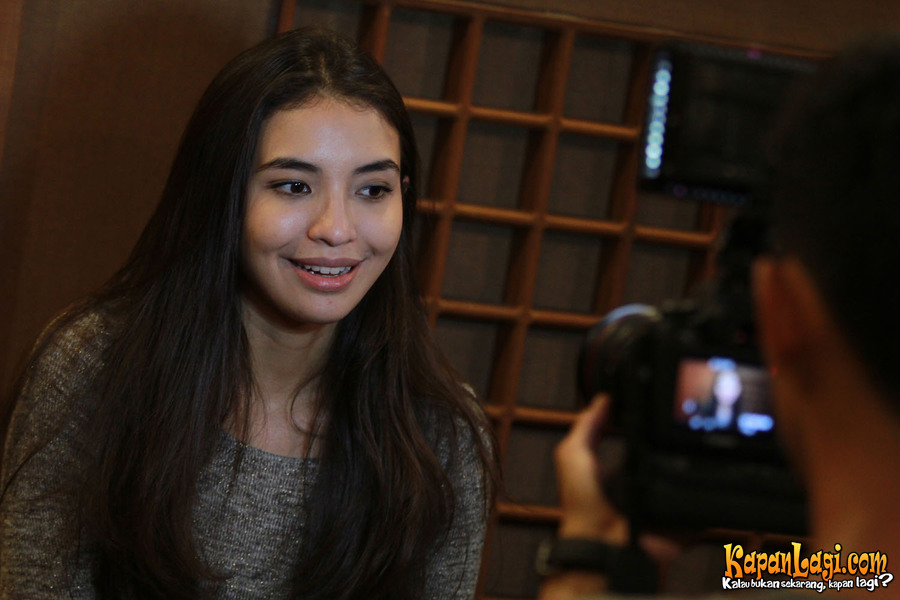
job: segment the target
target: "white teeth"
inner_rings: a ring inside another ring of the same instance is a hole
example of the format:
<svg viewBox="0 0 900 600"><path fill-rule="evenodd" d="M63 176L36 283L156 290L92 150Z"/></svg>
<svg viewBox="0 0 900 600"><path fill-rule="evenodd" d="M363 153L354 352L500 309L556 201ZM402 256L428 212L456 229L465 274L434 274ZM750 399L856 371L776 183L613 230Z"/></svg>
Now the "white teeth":
<svg viewBox="0 0 900 600"><path fill-rule="evenodd" d="M320 266L302 265L303 269L312 273L323 276L334 277L348 273L351 269L351 267L328 267Z"/></svg>

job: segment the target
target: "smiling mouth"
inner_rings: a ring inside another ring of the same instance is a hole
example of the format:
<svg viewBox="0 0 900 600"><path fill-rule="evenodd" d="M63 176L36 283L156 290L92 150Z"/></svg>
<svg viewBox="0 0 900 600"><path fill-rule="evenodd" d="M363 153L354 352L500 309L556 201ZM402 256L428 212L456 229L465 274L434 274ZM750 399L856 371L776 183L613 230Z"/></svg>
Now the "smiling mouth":
<svg viewBox="0 0 900 600"><path fill-rule="evenodd" d="M294 261L291 261L295 266L315 275L323 277L337 277L350 272L354 267L335 267L317 266L301 264Z"/></svg>

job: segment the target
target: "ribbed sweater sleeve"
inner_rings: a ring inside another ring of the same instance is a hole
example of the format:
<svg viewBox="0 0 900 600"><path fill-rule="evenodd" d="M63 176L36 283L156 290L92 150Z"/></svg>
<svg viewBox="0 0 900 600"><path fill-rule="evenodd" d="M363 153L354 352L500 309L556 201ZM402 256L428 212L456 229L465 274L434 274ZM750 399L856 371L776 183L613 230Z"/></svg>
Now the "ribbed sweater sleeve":
<svg viewBox="0 0 900 600"><path fill-rule="evenodd" d="M85 571L74 564L71 544L65 544L69 523L67 497L62 491L65 477L76 471L75 456L85 418L86 397L92 396L91 375L100 364L104 337L99 315L93 314L81 318L56 333L29 368L23 390L15 406L7 434L0 477L0 599L67 598L90 599L94 597Z"/></svg>

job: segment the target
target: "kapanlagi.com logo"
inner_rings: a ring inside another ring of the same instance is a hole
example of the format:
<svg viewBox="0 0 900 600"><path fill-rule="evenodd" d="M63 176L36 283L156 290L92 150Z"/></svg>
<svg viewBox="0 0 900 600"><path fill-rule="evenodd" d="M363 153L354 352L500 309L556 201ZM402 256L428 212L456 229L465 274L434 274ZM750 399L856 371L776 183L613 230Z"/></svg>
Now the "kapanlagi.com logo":
<svg viewBox="0 0 900 600"><path fill-rule="evenodd" d="M803 555L801 542L791 542L792 550L785 552L761 552L753 551L745 554L743 547L738 544L724 544L725 567L722 585L725 590L756 588L779 589L808 589L817 591L849 589L873 591L889 586L894 576L888 570L888 556L878 551L857 553L849 552L842 561L842 544L834 544L834 552L817 551L807 556Z"/></svg>

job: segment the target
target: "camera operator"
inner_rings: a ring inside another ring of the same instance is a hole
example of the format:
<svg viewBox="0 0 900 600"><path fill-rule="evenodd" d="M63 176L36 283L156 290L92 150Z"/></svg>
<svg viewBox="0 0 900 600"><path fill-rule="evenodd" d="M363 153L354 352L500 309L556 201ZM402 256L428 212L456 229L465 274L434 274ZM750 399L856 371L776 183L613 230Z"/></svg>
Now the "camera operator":
<svg viewBox="0 0 900 600"><path fill-rule="evenodd" d="M900 469L900 342L900 281L900 186L896 174L900 164L900 36L882 36L849 47L814 74L784 116L776 147L773 215L776 252L755 261L752 283L759 340L772 376L776 415L783 445L808 494L810 532L814 548L831 549L837 543L849 551L877 551L900 562ZM558 532L559 539L587 539L621 547L629 541L629 523L604 497L595 448L611 399L601 395L580 415L568 436L557 446L556 457L562 516ZM606 591L608 574L564 570L546 578L539 598L546 600L581 597ZM647 538L642 545L657 560L665 555L665 540ZM882 598L898 596L899 583L875 591Z"/></svg>

